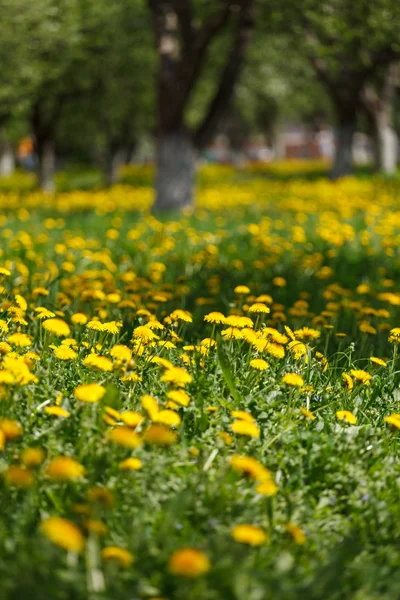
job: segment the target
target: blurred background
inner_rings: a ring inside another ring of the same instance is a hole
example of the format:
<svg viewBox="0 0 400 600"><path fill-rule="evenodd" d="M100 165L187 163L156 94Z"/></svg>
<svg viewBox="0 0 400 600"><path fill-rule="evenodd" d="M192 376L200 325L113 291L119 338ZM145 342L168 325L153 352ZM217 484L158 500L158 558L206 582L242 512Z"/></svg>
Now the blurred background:
<svg viewBox="0 0 400 600"><path fill-rule="evenodd" d="M192 204L196 165L207 163L231 164L239 169L251 163L279 166L287 158L303 172L309 171L335 179L354 173L377 171L389 176L396 176L399 157L400 109L400 2L385 0L171 0L0 0L0 188L40 188L48 193L59 189L109 186L136 174L135 165L154 165L157 209L178 208Z"/></svg>

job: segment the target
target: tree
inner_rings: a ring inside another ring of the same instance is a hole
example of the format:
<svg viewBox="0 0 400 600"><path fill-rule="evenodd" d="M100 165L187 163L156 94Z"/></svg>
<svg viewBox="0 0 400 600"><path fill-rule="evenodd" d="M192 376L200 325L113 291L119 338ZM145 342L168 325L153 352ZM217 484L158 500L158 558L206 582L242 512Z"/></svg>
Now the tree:
<svg viewBox="0 0 400 600"><path fill-rule="evenodd" d="M289 0L281 0L277 6L276 13L281 28L290 31L294 43L299 51L304 52L313 67L318 78L330 96L336 117L336 154L332 174L334 178L352 173L352 142L356 124L357 115L360 110L362 93L367 83L380 68L387 65L398 57L400 52L400 3L389 0L304 0L300 3L294 3Z"/></svg>
<svg viewBox="0 0 400 600"><path fill-rule="evenodd" d="M37 73L37 83L31 97L30 119L38 161L38 177L40 187L47 192L52 192L54 188L55 162L55 142L57 130L66 103L81 93L88 86L82 74L81 68L84 57L82 50L82 39L84 24L82 7L77 0L37 0L41 7L41 26L31 32L29 41L34 49Z"/></svg>
<svg viewBox="0 0 400 600"><path fill-rule="evenodd" d="M376 169L385 174L391 175L396 172L399 146L398 137L394 128L393 121L393 108L395 95L400 85L399 74L399 63L393 62L386 68L382 77L374 83L368 82L363 91L362 98L362 102L366 112L370 126L374 148Z"/></svg>
<svg viewBox="0 0 400 600"><path fill-rule="evenodd" d="M157 88L157 120L156 193L155 210L164 210L183 207L192 204L195 171L196 151L205 147L213 137L217 125L227 108L232 97L250 40L254 25L254 0L220 0L214 3L194 2L190 0L149 0L159 61ZM190 129L187 120L188 104L202 73L212 44L216 38L230 29L232 33L227 55L213 95L196 129Z"/></svg>
<svg viewBox="0 0 400 600"><path fill-rule="evenodd" d="M316 79L312 68L304 55L295 49L288 34L266 29L264 22L259 24L255 31L254 42L249 51L244 71L237 88L235 105L248 123L250 131L257 134L262 133L273 150L276 157L281 156L282 148L280 142L279 130L284 122L311 122L316 120L324 122L331 120L332 113L327 95L324 89Z"/></svg>
<svg viewBox="0 0 400 600"><path fill-rule="evenodd" d="M97 130L95 137L102 163L105 185L111 185L118 180L118 167L134 149L142 132L149 129L152 115L154 90L152 83L155 64L148 11L141 0L119 0L114 2L94 0L89 3L86 15L86 33L84 43L87 77L91 82L96 102L89 96L81 102L84 118L94 123Z"/></svg>
<svg viewBox="0 0 400 600"><path fill-rule="evenodd" d="M40 12L37 5L29 0L15 0L11 2L7 0L0 0L0 11L2 22L0 30L0 175L8 175L13 167L13 151L8 128L11 121L26 111L33 88L37 81L37 72L35 59L32 55L32 49L29 43L30 33L37 27L40 20Z"/></svg>

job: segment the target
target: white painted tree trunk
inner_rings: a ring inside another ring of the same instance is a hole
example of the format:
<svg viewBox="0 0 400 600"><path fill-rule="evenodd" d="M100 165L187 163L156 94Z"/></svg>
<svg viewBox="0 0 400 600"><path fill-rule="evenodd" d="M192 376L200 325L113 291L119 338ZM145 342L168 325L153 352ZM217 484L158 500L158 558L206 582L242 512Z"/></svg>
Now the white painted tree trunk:
<svg viewBox="0 0 400 600"><path fill-rule="evenodd" d="M12 150L11 145L7 143L3 144L0 143L0 177L6 177L10 175L14 172L15 168L15 161L14 154Z"/></svg>
<svg viewBox="0 0 400 600"><path fill-rule="evenodd" d="M119 170L124 161L124 158L126 154L123 150L115 151L110 150L107 154L105 162L104 175L104 182L106 186L110 186L116 184L119 179Z"/></svg>
<svg viewBox="0 0 400 600"><path fill-rule="evenodd" d="M53 142L49 140L45 140L40 145L38 154L39 156L39 185L42 190L47 193L53 193L55 190L55 184L54 180L55 172L55 147Z"/></svg>
<svg viewBox="0 0 400 600"><path fill-rule="evenodd" d="M340 124L339 125L336 130L336 140L335 138L336 145L334 161L332 172L332 179L337 179L344 176L349 175L353 172L353 154L352 149L355 126L353 122L348 121Z"/></svg>
<svg viewBox="0 0 400 600"><path fill-rule="evenodd" d="M193 204L193 197L196 163L196 151L189 135L184 131L175 131L177 132L161 133L157 141L156 178L155 186L156 190L156 198L154 206L154 211L179 210Z"/></svg>
<svg viewBox="0 0 400 600"><path fill-rule="evenodd" d="M378 121L377 126L377 166L381 172L388 175L392 175L396 172L398 156L398 139L396 133L392 127L386 123L381 124Z"/></svg>

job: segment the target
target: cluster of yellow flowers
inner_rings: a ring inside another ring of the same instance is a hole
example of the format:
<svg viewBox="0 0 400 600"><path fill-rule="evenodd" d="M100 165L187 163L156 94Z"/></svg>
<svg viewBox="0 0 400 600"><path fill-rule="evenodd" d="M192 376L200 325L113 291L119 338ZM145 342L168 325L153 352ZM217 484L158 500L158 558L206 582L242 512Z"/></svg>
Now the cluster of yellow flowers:
<svg viewBox="0 0 400 600"><path fill-rule="evenodd" d="M0 215L0 398L0 449L4 454L0 470L9 494L75 484L74 500L55 500L41 520L40 531L56 545L74 554L84 552L93 539L108 539L97 548L97 559L127 567L140 561L121 542L123 535L110 532L100 509L113 507L115 489L129 488L124 477L140 477L151 465L155 477L197 468L204 479L215 467L238 491L246 486L246 503L252 508L264 503L270 513L284 483L277 467L267 468L267 452L281 435L298 427L318 427L324 414L334 418L332 428L344 436L370 420L361 403L368 400L386 375L394 381L400 332L396 325L400 296L395 280L400 233L400 210L386 189L377 190L371 182L347 180L340 184L266 181L257 166L254 179L227 191L217 180L200 191L198 212L164 223L149 214L151 189L116 186L111 191L75 192L46 197L38 193L0 197L0 208L15 211ZM178 544L165 561L171 575L193 578L205 575L213 566L209 550ZM274 524L258 512L253 522L235 517L228 527L230 541L262 549L274 533ZM357 264L357 252L369 261L378 254L383 260L375 274L360 270L350 279L340 263L347 252ZM305 545L308 531L298 526L296 512L278 521L277 530L298 545ZM372 422L385 435L400 430L400 416L389 408ZM73 212L92 210L97 229L75 224ZM127 224L130 210L143 210L142 218ZM41 219L38 210L50 211L53 216ZM272 432L268 424L273 414L278 415Z"/></svg>

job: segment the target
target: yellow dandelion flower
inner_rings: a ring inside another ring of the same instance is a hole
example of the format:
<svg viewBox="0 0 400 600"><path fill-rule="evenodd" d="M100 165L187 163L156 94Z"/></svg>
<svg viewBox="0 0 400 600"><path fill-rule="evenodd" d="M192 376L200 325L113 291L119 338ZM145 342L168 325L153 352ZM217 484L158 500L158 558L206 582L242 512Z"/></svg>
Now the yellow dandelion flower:
<svg viewBox="0 0 400 600"><path fill-rule="evenodd" d="M289 340L289 338L274 328L270 327L264 327L261 331L261 337L266 339L271 342L273 342L277 344L282 345L286 344Z"/></svg>
<svg viewBox="0 0 400 600"><path fill-rule="evenodd" d="M248 286L244 285L239 285L234 288L234 292L239 295L246 295L250 293L250 289Z"/></svg>
<svg viewBox="0 0 400 600"><path fill-rule="evenodd" d="M176 411L166 409L160 411L154 416L153 420L154 422L166 425L170 427L176 427L181 423L181 419L178 413L174 412Z"/></svg>
<svg viewBox="0 0 400 600"><path fill-rule="evenodd" d="M21 455L21 460L24 465L28 468L32 468L37 467L41 465L45 458L45 452L42 448L38 447L30 447L24 449Z"/></svg>
<svg viewBox="0 0 400 600"><path fill-rule="evenodd" d="M83 384L74 389L74 395L76 399L82 402L93 403L100 401L104 396L106 392L105 388L99 384L95 383L89 384Z"/></svg>
<svg viewBox="0 0 400 600"><path fill-rule="evenodd" d="M134 561L134 556L130 552L125 549L115 546L108 546L103 548L101 552L101 557L105 560L110 560L115 562L124 567L129 567Z"/></svg>
<svg viewBox="0 0 400 600"><path fill-rule="evenodd" d="M127 410L128 411L124 411L118 415L120 419L123 423L129 427L134 428L136 428L143 420L143 416L136 412L135 411Z"/></svg>
<svg viewBox="0 0 400 600"><path fill-rule="evenodd" d="M87 356L83 361L83 365L89 368L94 368L105 372L109 372L113 370L113 364L111 360L106 357L93 353Z"/></svg>
<svg viewBox="0 0 400 600"><path fill-rule="evenodd" d="M346 373L342 373L342 377L343 383L345 387L349 392L353 389L354 385L354 383L351 377Z"/></svg>
<svg viewBox="0 0 400 600"><path fill-rule="evenodd" d="M27 302L24 297L18 294L16 294L15 297L15 301L18 307L21 308L22 311L27 311L28 306Z"/></svg>
<svg viewBox="0 0 400 600"><path fill-rule="evenodd" d="M187 407L190 401L190 396L182 389L178 389L176 390L172 390L168 391L166 395L171 401L184 407Z"/></svg>
<svg viewBox="0 0 400 600"><path fill-rule="evenodd" d="M256 526L248 524L241 524L233 527L231 533L235 541L253 546L258 546L264 544L267 540L267 536L265 532L260 528Z"/></svg>
<svg viewBox="0 0 400 600"><path fill-rule="evenodd" d="M189 323L193 323L193 319L191 315L188 311L180 309L176 309L168 316L174 321L181 321Z"/></svg>
<svg viewBox="0 0 400 600"><path fill-rule="evenodd" d="M2 369L0 369L0 384L3 385L10 385L14 383L15 379L14 375L10 372L6 370Z"/></svg>
<svg viewBox="0 0 400 600"><path fill-rule="evenodd" d="M340 420L342 420L348 423L353 425L357 423L357 419L353 413L347 410L341 410L336 412L336 417Z"/></svg>
<svg viewBox="0 0 400 600"><path fill-rule="evenodd" d="M296 360L298 360L304 356L307 355L307 348L305 344L301 342L296 340L293 340L289 342L287 347Z"/></svg>
<svg viewBox="0 0 400 600"><path fill-rule="evenodd" d="M104 409L106 414L114 418L115 419L120 420L121 415L120 414L118 411L113 408L109 406L105 406Z"/></svg>
<svg viewBox="0 0 400 600"><path fill-rule="evenodd" d="M147 323L147 327L148 327L151 329L161 330L165 329L164 325L157 320L156 319L152 319Z"/></svg>
<svg viewBox="0 0 400 600"><path fill-rule="evenodd" d="M232 444L233 442L233 437L228 433L224 431L218 433L218 437L228 446Z"/></svg>
<svg viewBox="0 0 400 600"><path fill-rule="evenodd" d="M257 370L262 371L267 370L269 367L269 365L265 360L261 359L252 359L250 362L250 366Z"/></svg>
<svg viewBox="0 0 400 600"><path fill-rule="evenodd" d="M170 572L175 575L191 578L195 578L203 575L209 571L211 567L210 562L206 555L198 549L192 548L183 548L176 551L170 556L168 564Z"/></svg>
<svg viewBox="0 0 400 600"><path fill-rule="evenodd" d="M54 353L56 357L57 358L61 360L75 360L78 356L78 354L71 348L67 346L52 347Z"/></svg>
<svg viewBox="0 0 400 600"><path fill-rule="evenodd" d="M233 455L230 460L230 466L235 470L240 473L247 475L252 479L261 482L266 481L271 479L271 472L255 459L252 457L247 456Z"/></svg>
<svg viewBox="0 0 400 600"><path fill-rule="evenodd" d="M7 342L0 342L0 355L4 355L11 351L11 347L9 343L8 345ZM0 330L1 332L1 328Z"/></svg>
<svg viewBox="0 0 400 600"><path fill-rule="evenodd" d="M43 328L47 331L59 337L66 337L70 336L71 331L69 326L64 320L57 318L46 319L42 324Z"/></svg>
<svg viewBox="0 0 400 600"><path fill-rule="evenodd" d="M144 325L135 328L133 332L133 337L139 339L143 342L145 343L150 341L159 339L159 335L158 337L148 326Z"/></svg>
<svg viewBox="0 0 400 600"><path fill-rule="evenodd" d="M0 420L0 429L3 433L7 441L8 440L12 440L17 438L21 436L23 432L21 425L16 421L10 419L2 418Z"/></svg>
<svg viewBox="0 0 400 600"><path fill-rule="evenodd" d="M253 329L249 328L246 327L241 330L241 335L244 340L248 343L252 345L258 340L257 335L257 334ZM267 344L266 340L261 340Z"/></svg>
<svg viewBox="0 0 400 600"><path fill-rule="evenodd" d="M283 376L282 381L285 384L292 387L301 387L304 385L304 381L302 377L299 375L295 373L288 373Z"/></svg>
<svg viewBox="0 0 400 600"><path fill-rule="evenodd" d="M114 497L112 492L106 488L99 486L94 486L89 489L87 494L87 498L88 502L93 503L97 503L101 504L104 508L111 508L114 504Z"/></svg>
<svg viewBox="0 0 400 600"><path fill-rule="evenodd" d="M306 536L303 531L300 527L290 522L286 524L286 530L292 537L296 544L301 545L303 545L306 541Z"/></svg>
<svg viewBox="0 0 400 600"><path fill-rule="evenodd" d="M263 482L259 484L256 488L256 492L261 495L269 497L275 496L278 492L278 487L275 482L271 479Z"/></svg>
<svg viewBox="0 0 400 600"><path fill-rule="evenodd" d="M315 420L315 417L311 411L303 407L300 407L300 410L305 417L311 420Z"/></svg>
<svg viewBox="0 0 400 600"><path fill-rule="evenodd" d="M221 331L221 335L226 339L242 339L243 337L242 333L239 328L233 327L228 327L228 328Z"/></svg>
<svg viewBox="0 0 400 600"><path fill-rule="evenodd" d="M387 363L382 359L377 357L371 356L369 360L373 363L379 366L386 367L387 365Z"/></svg>
<svg viewBox="0 0 400 600"><path fill-rule="evenodd" d="M8 325L6 321L2 319L0 319L0 332L4 334L8 333L9 329Z"/></svg>
<svg viewBox="0 0 400 600"><path fill-rule="evenodd" d="M104 331L103 327L103 323L96 319L93 319L87 323L87 329L89 329L95 331L100 331L100 332Z"/></svg>
<svg viewBox="0 0 400 600"><path fill-rule="evenodd" d="M106 525L101 521L96 519L88 519L83 521L83 525L85 529L89 532L91 532L95 533L100 536L101 536L105 535L108 531L108 529Z"/></svg>
<svg viewBox="0 0 400 600"><path fill-rule="evenodd" d="M34 478L32 472L24 466L12 465L6 469L3 473L4 478L7 485L16 487L25 488L31 487L34 483Z"/></svg>
<svg viewBox="0 0 400 600"><path fill-rule="evenodd" d="M155 363L158 364L164 368L170 368L174 367L173 363L167 359L163 358L164 357L154 356L156 357L152 357L149 362Z"/></svg>
<svg viewBox="0 0 400 600"><path fill-rule="evenodd" d="M294 334L298 339L307 341L314 340L318 339L321 336L321 332L317 330L308 327L304 327L302 328L294 331Z"/></svg>
<svg viewBox="0 0 400 600"><path fill-rule="evenodd" d="M80 463L68 456L58 456L48 463L46 470L47 475L52 479L62 481L69 481L81 478L85 475L85 468Z"/></svg>
<svg viewBox="0 0 400 600"><path fill-rule="evenodd" d="M67 418L70 417L70 413L68 411L57 405L52 405L54 406L46 406L43 411L47 414L59 417Z"/></svg>
<svg viewBox="0 0 400 600"><path fill-rule="evenodd" d="M363 370L358 369L356 370L351 370L350 373L351 375L358 384L363 385L369 386L370 384L370 380L372 379L372 375Z"/></svg>
<svg viewBox="0 0 400 600"><path fill-rule="evenodd" d="M157 400L152 396L148 394L146 394L142 397L141 402L142 406L147 413L150 418L151 419L152 419L158 414L159 410L159 406Z"/></svg>
<svg viewBox="0 0 400 600"><path fill-rule="evenodd" d="M268 342L267 345L264 350L266 352L275 358L280 359L284 358L285 354L285 350L282 344L272 342Z"/></svg>
<svg viewBox="0 0 400 600"><path fill-rule="evenodd" d="M36 307L35 310L38 314L36 318L40 319L40 320L52 318L56 316L55 313L44 307Z"/></svg>
<svg viewBox="0 0 400 600"><path fill-rule="evenodd" d="M109 321L111 322L104 322L102 325L102 331L104 331L111 334L116 335L118 334L120 329L122 325L122 323L114 321Z"/></svg>
<svg viewBox="0 0 400 600"><path fill-rule="evenodd" d="M43 534L51 540L55 544L70 552L74 552L78 553L82 551L84 546L84 539L83 535L77 526L72 522L66 519L58 517L50 517L42 522L40 528Z"/></svg>
<svg viewBox="0 0 400 600"><path fill-rule="evenodd" d="M243 328L252 328L253 326L253 320L248 317L235 315L231 315L226 318L225 323L225 324L229 326L229 327L242 329Z"/></svg>
<svg viewBox="0 0 400 600"><path fill-rule="evenodd" d="M131 449L136 449L141 443L141 439L138 434L129 427L125 426L118 426L111 430L107 435L107 439L112 442L123 447Z"/></svg>
<svg viewBox="0 0 400 600"><path fill-rule="evenodd" d="M258 427L255 423L250 423L242 420L238 420L231 424L232 431L240 435L243 435L255 438L258 438L260 435L260 431Z"/></svg>
<svg viewBox="0 0 400 600"><path fill-rule="evenodd" d="M88 319L86 315L82 313L74 313L71 317L71 323L75 325L86 325L88 321Z"/></svg>
<svg viewBox="0 0 400 600"><path fill-rule="evenodd" d="M251 305L248 310L251 313L262 314L266 314L270 313L270 309L263 303L258 302Z"/></svg>
<svg viewBox="0 0 400 600"><path fill-rule="evenodd" d="M286 280L282 277L274 277L272 281L273 285L274 285L277 287L285 287L287 284Z"/></svg>
<svg viewBox="0 0 400 600"><path fill-rule="evenodd" d="M218 312L211 312L206 315L205 314L204 320L207 322L215 324L225 324L226 320L226 318L222 313Z"/></svg>
<svg viewBox="0 0 400 600"><path fill-rule="evenodd" d="M125 375L121 377L121 381L125 383L134 383L138 381L142 381L142 377L137 374L132 372L131 374Z"/></svg>
<svg viewBox="0 0 400 600"><path fill-rule="evenodd" d="M294 333L290 327L286 325L284 325L284 328L287 335L290 339L292 341L296 341L296 337L295 337Z"/></svg>
<svg viewBox="0 0 400 600"><path fill-rule="evenodd" d="M390 334L388 340L391 343L396 343L396 344L400 343L400 327L397 327L390 330Z"/></svg>
<svg viewBox="0 0 400 600"><path fill-rule="evenodd" d="M142 462L139 458L131 457L130 457L119 463L118 468L121 470L128 470L133 471L140 470L142 467Z"/></svg>
<svg viewBox="0 0 400 600"><path fill-rule="evenodd" d="M173 367L166 370L164 374L161 377L161 381L178 386L179 387L183 387L188 384L192 381L192 376L184 369L180 367Z"/></svg>
<svg viewBox="0 0 400 600"><path fill-rule="evenodd" d="M113 346L110 351L110 355L118 360L126 362L130 361L132 358L132 352L127 346L120 344L116 344L118 345Z"/></svg>
<svg viewBox="0 0 400 600"><path fill-rule="evenodd" d="M8 336L7 341L10 344L14 346L21 347L28 347L32 345L32 337L28 334L16 332Z"/></svg>
<svg viewBox="0 0 400 600"><path fill-rule="evenodd" d="M400 414L393 414L388 416L383 420L387 423L397 429L400 429Z"/></svg>
<svg viewBox="0 0 400 600"><path fill-rule="evenodd" d="M235 411L231 411L231 416L232 416L237 419L243 420L250 423L255 423L255 420L253 416L249 413L245 411L241 410L233 410Z"/></svg>
<svg viewBox="0 0 400 600"><path fill-rule="evenodd" d="M168 446L174 444L178 439L176 433L170 429L160 424L153 424L148 428L144 431L143 438L146 443L153 444L163 446Z"/></svg>

